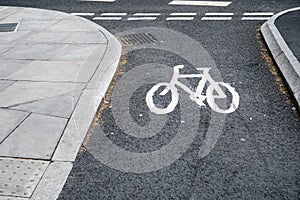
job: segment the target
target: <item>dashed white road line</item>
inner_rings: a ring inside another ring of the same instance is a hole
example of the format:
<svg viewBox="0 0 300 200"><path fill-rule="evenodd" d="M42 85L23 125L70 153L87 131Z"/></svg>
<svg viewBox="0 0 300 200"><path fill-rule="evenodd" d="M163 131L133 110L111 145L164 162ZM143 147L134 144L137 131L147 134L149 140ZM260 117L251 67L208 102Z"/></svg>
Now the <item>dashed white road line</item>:
<svg viewBox="0 0 300 200"><path fill-rule="evenodd" d="M162 14L158 13L134 13L133 16L159 16Z"/></svg>
<svg viewBox="0 0 300 200"><path fill-rule="evenodd" d="M113 2L116 0L79 0L77 1L90 2Z"/></svg>
<svg viewBox="0 0 300 200"><path fill-rule="evenodd" d="M203 20L210 20L225 21L232 20L232 16L234 16L234 13L230 12L208 12L200 19ZM244 21L247 20L269 20L274 13L272 12L244 12L242 18L240 19ZM169 21L190 21L195 19L195 18L198 14L195 12L178 13L180 12L176 13L170 13L168 18L167 16L166 20ZM157 17L161 16L161 13L145 13L139 12L141 13L136 13L132 14L132 17L128 17L127 21L138 21L145 20L152 21L157 19ZM103 13L98 17L94 17L93 20L122 20L122 17L127 15L127 13ZM86 13L82 12L77 12L75 13L70 13L71 15L80 16L95 16L95 13L89 12Z"/></svg>
<svg viewBox="0 0 300 200"><path fill-rule="evenodd" d="M156 17L130 17L126 20L131 21L147 20L155 20L158 18Z"/></svg>
<svg viewBox="0 0 300 200"><path fill-rule="evenodd" d="M78 16L93 16L96 14L94 13L71 13L71 15Z"/></svg>
<svg viewBox="0 0 300 200"><path fill-rule="evenodd" d="M194 17L167 17L166 20L169 21L185 21L194 20Z"/></svg>
<svg viewBox="0 0 300 200"><path fill-rule="evenodd" d="M126 13L102 13L101 16L125 16L128 14Z"/></svg>
<svg viewBox="0 0 300 200"><path fill-rule="evenodd" d="M198 14L196 13L171 13L170 16L195 16Z"/></svg>
<svg viewBox="0 0 300 200"><path fill-rule="evenodd" d="M171 5L183 5L192 6L190 5L195 6L227 6L231 4L233 2L217 1L188 1L182 0L184 1L177 0L173 0L173 1L168 4Z"/></svg>
<svg viewBox="0 0 300 200"><path fill-rule="evenodd" d="M250 16L271 16L275 14L272 12L248 12L243 14L245 17L245 15Z"/></svg>
<svg viewBox="0 0 300 200"><path fill-rule="evenodd" d="M270 19L270 17L242 17L241 20L266 20Z"/></svg>
<svg viewBox="0 0 300 200"><path fill-rule="evenodd" d="M212 20L221 21L232 20L232 17L202 17L201 20Z"/></svg>
<svg viewBox="0 0 300 200"><path fill-rule="evenodd" d="M232 16L235 14L233 13L205 13L205 16Z"/></svg>
<svg viewBox="0 0 300 200"><path fill-rule="evenodd" d="M123 18L121 17L94 17L93 20L120 20Z"/></svg>

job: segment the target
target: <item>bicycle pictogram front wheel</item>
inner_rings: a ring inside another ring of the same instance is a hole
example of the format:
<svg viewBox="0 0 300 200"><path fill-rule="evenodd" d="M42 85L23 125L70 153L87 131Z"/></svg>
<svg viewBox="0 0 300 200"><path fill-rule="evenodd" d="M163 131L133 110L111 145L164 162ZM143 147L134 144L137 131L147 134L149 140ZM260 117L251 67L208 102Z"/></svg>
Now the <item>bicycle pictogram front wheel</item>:
<svg viewBox="0 0 300 200"><path fill-rule="evenodd" d="M223 88L227 89L231 96L231 102L228 108L224 108L219 106L217 101L219 100L220 101L224 100L228 101L228 98L226 94L224 98L216 93L215 86L213 85L209 85L206 92L207 98L207 102L211 109L219 113L223 113L225 114L234 112L238 107L239 105L239 96L237 92L236 93L235 88L231 87L229 84L221 82L216 82L217 85L222 86L220 87L221 89ZM222 105L224 105L224 102L222 102Z"/></svg>

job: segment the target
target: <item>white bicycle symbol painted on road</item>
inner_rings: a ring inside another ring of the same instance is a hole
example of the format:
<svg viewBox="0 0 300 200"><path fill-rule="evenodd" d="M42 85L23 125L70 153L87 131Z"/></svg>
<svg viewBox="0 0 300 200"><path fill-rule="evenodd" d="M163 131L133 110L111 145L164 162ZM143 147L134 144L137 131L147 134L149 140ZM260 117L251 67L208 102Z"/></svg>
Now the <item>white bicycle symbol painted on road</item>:
<svg viewBox="0 0 300 200"><path fill-rule="evenodd" d="M195 68L199 71L203 71L203 74L180 74L179 69L183 69L184 65L176 65L174 69L173 75L170 83L165 82L154 85L147 93L146 98L146 102L150 110L151 111L157 114L166 114L172 112L175 108L179 101L179 94L176 86L181 88L190 95L190 99L195 102L201 107L205 107L204 101L206 100L211 109L219 113L232 113L238 108L239 104L239 94L235 90L235 88L231 87L229 84L221 82L215 82L212 78L209 73L210 68ZM161 96L165 96L170 90L171 94L171 101L167 107L163 108L157 107L154 102L154 96L161 86L166 88L158 94ZM222 89L221 86L226 87L231 94L232 99L229 108L221 108L217 105L216 100L221 99L227 98L227 96ZM190 88L179 81L180 78L201 78L195 91L191 90ZM205 96L202 93L204 88L207 83L209 84L207 87Z"/></svg>

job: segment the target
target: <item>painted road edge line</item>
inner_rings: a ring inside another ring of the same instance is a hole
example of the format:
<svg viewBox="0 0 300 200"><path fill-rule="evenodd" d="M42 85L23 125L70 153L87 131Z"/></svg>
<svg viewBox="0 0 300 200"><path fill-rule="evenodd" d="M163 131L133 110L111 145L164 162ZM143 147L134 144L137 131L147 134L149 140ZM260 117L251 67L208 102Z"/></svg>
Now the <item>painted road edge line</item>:
<svg viewBox="0 0 300 200"><path fill-rule="evenodd" d="M192 6L190 5L195 6L229 6L232 2L216 1L179 1L175 0L171 2L170 1L169 5L185 5Z"/></svg>

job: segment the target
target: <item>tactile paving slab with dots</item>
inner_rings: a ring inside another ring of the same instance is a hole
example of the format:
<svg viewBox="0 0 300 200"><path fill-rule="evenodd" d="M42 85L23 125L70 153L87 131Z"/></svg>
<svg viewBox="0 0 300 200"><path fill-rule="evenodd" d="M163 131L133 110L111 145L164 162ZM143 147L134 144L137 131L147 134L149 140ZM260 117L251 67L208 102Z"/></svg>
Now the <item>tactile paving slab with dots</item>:
<svg viewBox="0 0 300 200"><path fill-rule="evenodd" d="M22 159L0 158L0 197L6 196L10 197L14 196L15 197L30 197L41 179L49 163L48 161Z"/></svg>

